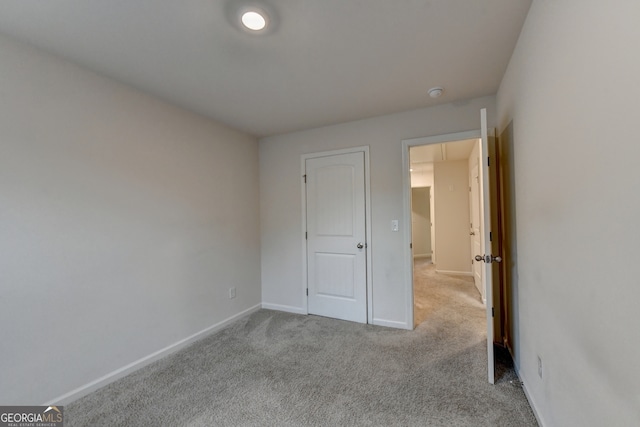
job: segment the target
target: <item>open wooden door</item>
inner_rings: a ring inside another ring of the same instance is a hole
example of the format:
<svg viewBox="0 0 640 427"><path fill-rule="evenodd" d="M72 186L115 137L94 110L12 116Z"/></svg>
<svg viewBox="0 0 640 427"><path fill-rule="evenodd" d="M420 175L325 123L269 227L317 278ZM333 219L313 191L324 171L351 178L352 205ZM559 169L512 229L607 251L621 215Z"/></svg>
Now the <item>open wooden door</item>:
<svg viewBox="0 0 640 427"><path fill-rule="evenodd" d="M483 227L481 235L483 253L475 255L475 260L483 263L483 283L485 291L486 303L487 333L488 375L488 380L491 385L495 383L494 333L493 263L503 261L499 254L493 254L492 244L493 237L498 242L498 230L492 230L492 186L493 182L491 170L490 146L495 143L493 132L489 133L486 116L486 109L481 109L481 145L480 150L482 162L481 174L482 180L481 214Z"/></svg>

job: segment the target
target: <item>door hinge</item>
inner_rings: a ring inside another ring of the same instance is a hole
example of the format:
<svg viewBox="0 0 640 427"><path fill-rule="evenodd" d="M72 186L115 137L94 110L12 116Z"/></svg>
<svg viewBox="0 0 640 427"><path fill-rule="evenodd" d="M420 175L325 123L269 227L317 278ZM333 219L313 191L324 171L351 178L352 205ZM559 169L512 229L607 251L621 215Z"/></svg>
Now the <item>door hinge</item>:
<svg viewBox="0 0 640 427"><path fill-rule="evenodd" d="M410 243L410 249L412 249L412 243Z"/></svg>
<svg viewBox="0 0 640 427"><path fill-rule="evenodd" d="M492 307L492 317L495 317L495 309L496 308Z"/></svg>
<svg viewBox="0 0 640 427"><path fill-rule="evenodd" d="M306 292L307 297L309 295L309 291L307 287Z"/></svg>
<svg viewBox="0 0 640 427"><path fill-rule="evenodd" d="M305 232L305 240L308 240L308 232Z"/></svg>
<svg viewBox="0 0 640 427"><path fill-rule="evenodd" d="M307 175L305 174L303 175L304 183L307 183Z"/></svg>
<svg viewBox="0 0 640 427"><path fill-rule="evenodd" d="M490 157L487 157L487 164L489 168L490 166Z"/></svg>
<svg viewBox="0 0 640 427"><path fill-rule="evenodd" d="M492 241L492 232L489 232L489 237L491 243Z"/></svg>

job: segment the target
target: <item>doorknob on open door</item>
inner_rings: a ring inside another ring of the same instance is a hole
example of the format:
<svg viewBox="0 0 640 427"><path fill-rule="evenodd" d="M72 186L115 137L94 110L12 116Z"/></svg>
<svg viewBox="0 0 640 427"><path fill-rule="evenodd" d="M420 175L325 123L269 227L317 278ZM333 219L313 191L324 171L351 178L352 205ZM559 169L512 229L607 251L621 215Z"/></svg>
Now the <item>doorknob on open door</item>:
<svg viewBox="0 0 640 427"><path fill-rule="evenodd" d="M358 243L357 246L358 249L361 249L365 246L361 243Z"/></svg>
<svg viewBox="0 0 640 427"><path fill-rule="evenodd" d="M502 257L498 256L488 255L483 256L481 255L475 255L475 260L479 262L483 261L486 263L498 262L498 263L502 262Z"/></svg>

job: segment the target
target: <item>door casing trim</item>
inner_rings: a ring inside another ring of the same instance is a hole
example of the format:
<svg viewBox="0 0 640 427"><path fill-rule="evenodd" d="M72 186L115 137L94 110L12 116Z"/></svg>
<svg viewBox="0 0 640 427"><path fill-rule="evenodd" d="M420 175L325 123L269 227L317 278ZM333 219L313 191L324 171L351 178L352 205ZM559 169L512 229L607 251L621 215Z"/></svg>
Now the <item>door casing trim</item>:
<svg viewBox="0 0 640 427"><path fill-rule="evenodd" d="M402 140L403 184L403 220L406 227L403 227L404 237L404 243L405 309L406 317L405 319L406 329L410 330L414 330L413 266L413 261L412 252L410 245L412 240L411 231L411 191L410 162L410 148L414 146L428 145L442 143L472 139L476 139L481 137L481 129L475 130L441 135L408 139Z"/></svg>

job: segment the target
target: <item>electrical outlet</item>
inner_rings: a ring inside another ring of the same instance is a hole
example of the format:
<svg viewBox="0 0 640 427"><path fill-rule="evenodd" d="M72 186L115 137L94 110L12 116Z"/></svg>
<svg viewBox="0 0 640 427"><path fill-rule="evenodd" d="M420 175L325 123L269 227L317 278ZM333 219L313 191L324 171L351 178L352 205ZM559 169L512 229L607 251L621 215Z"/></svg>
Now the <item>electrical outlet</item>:
<svg viewBox="0 0 640 427"><path fill-rule="evenodd" d="M540 356L537 357L538 365L538 374L541 379L543 376L543 370L542 361Z"/></svg>
<svg viewBox="0 0 640 427"><path fill-rule="evenodd" d="M236 289L235 287L231 287L230 289L229 287L229 299L232 299L236 297Z"/></svg>

